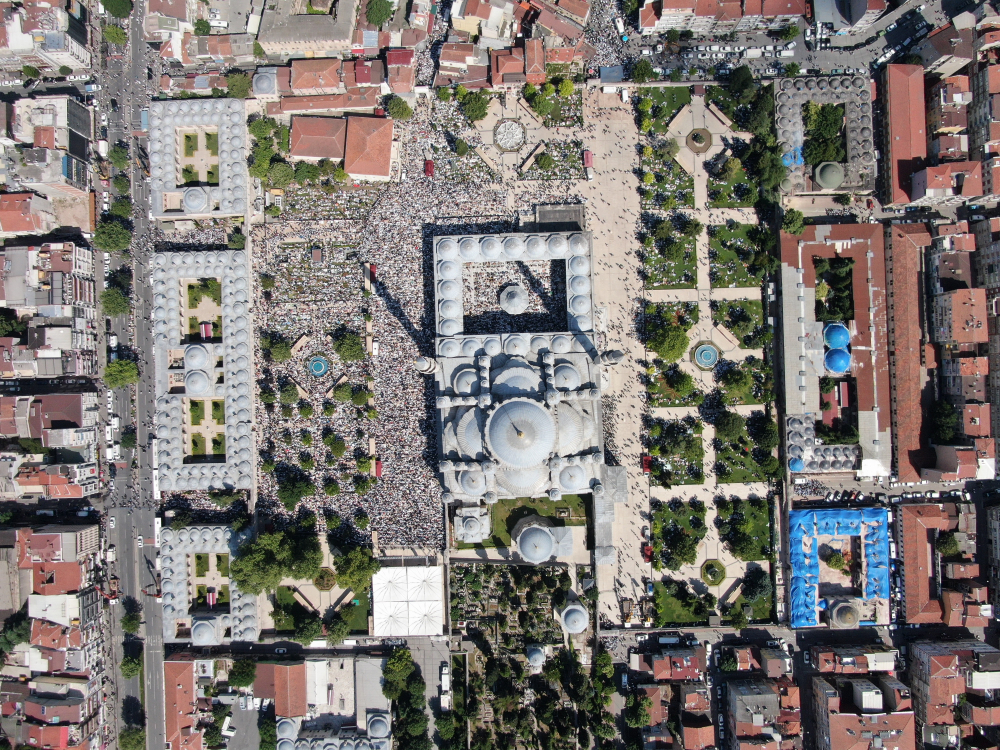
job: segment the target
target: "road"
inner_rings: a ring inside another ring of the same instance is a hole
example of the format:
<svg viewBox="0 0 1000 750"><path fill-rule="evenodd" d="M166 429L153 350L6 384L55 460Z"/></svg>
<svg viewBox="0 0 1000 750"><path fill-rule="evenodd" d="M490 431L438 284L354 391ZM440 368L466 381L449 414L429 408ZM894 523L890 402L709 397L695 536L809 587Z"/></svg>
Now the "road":
<svg viewBox="0 0 1000 750"><path fill-rule="evenodd" d="M112 328L121 343L131 346L138 358L141 379L136 387L134 407L129 389L119 389L114 396L114 409L124 424L136 423L138 443L136 469L122 471L110 500L109 517L114 517L116 528L110 532L111 543L117 544L117 570L123 599L136 601L141 608L143 624L141 631L145 664L144 707L148 748L159 750L165 746L163 687L163 662L162 607L155 598L145 593L155 587L155 564L158 551L154 544L154 522L157 504L152 495L153 482L150 461L148 425L152 424L153 406L152 370L148 352L152 339L147 311L151 308L151 290L146 277L147 261L151 248L148 238L149 193L145 175L132 159L130 170L133 202L135 206L132 257L134 326L122 317L113 321ZM110 59L97 76L102 86L99 99L103 112L108 114L108 139L111 144L129 144L133 158L142 139L133 139L132 133L139 130L142 110L148 106L152 91L147 66L159 73L159 62L142 39L143 6L140 2L127 23L130 42L125 59ZM119 676L120 718L125 723L137 721L142 715L138 710L141 694L138 679L122 680ZM122 654L121 634L116 622L116 657ZM111 112L110 102L114 98L118 111ZM116 268L122 261L114 257L111 265ZM138 542L139 536L145 541L140 549Z"/></svg>

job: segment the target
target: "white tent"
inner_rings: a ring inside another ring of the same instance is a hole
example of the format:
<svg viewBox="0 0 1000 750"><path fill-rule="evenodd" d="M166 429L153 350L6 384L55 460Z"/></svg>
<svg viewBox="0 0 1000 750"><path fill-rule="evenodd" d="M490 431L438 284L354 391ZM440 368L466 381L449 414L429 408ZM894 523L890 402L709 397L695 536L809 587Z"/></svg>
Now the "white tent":
<svg viewBox="0 0 1000 750"><path fill-rule="evenodd" d="M409 607L409 635L441 635L443 628L444 621L442 605L440 599L436 601L428 601L410 602Z"/></svg>
<svg viewBox="0 0 1000 750"><path fill-rule="evenodd" d="M374 598L376 602L407 602L407 582L406 569L399 567L384 567L375 574L372 580Z"/></svg>
<svg viewBox="0 0 1000 750"><path fill-rule="evenodd" d="M441 601L443 596L442 580L442 567L412 567L407 569L408 597L409 602L422 601Z"/></svg>
<svg viewBox="0 0 1000 750"><path fill-rule="evenodd" d="M390 637L408 635L408 608L406 602L382 602L376 601L373 606L373 615L375 635L381 637Z"/></svg>

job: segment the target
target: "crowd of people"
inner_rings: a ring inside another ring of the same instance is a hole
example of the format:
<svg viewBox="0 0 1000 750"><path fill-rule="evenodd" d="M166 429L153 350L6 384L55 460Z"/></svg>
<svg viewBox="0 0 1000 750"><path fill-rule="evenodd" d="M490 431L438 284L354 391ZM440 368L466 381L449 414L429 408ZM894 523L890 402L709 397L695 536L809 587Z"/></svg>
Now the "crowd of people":
<svg viewBox="0 0 1000 750"><path fill-rule="evenodd" d="M463 277L463 297L466 334L527 332L548 332L564 330L567 324L566 314L565 261L527 260L466 265ZM499 294L511 285L520 285L527 293L527 306L522 314L512 316L500 309Z"/></svg>

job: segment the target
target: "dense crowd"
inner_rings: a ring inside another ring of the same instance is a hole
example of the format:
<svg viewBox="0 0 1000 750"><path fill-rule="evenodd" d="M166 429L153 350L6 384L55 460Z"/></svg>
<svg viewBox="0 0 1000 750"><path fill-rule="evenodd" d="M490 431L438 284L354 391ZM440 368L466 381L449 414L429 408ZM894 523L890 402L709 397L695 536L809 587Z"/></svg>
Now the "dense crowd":
<svg viewBox="0 0 1000 750"><path fill-rule="evenodd" d="M567 324L566 317L565 263L560 261L529 260L513 262L497 262L467 265L463 277L463 293L465 324L465 332L469 334L524 332L546 332L564 330ZM501 310L498 301L500 291L514 284L521 286L527 293L528 305L522 314L512 316Z"/></svg>

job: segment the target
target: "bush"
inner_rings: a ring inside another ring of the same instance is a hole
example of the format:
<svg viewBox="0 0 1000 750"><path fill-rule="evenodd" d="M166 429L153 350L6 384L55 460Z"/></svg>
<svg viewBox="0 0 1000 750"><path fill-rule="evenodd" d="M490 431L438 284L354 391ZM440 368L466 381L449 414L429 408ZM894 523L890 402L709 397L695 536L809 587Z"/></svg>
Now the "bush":
<svg viewBox="0 0 1000 750"><path fill-rule="evenodd" d="M127 44L128 39L125 29L115 24L108 24L103 27L102 34L104 40L111 44L123 46Z"/></svg>
<svg viewBox="0 0 1000 750"><path fill-rule="evenodd" d="M410 120L413 115L412 109L404 99L398 96L394 96L389 102L387 108L388 113L393 120L405 121Z"/></svg>
<svg viewBox="0 0 1000 750"><path fill-rule="evenodd" d="M536 158L536 163L540 169L549 170L553 168L555 164L555 162L552 156L545 151Z"/></svg>
<svg viewBox="0 0 1000 750"><path fill-rule="evenodd" d="M195 35L204 36L211 34L211 25L206 19L196 19L193 23Z"/></svg>
<svg viewBox="0 0 1000 750"><path fill-rule="evenodd" d="M132 0L110 0L103 3L105 10L114 17L123 19L128 17L133 8Z"/></svg>
<svg viewBox="0 0 1000 750"><path fill-rule="evenodd" d="M252 84L251 78L245 73L232 73L226 76L228 97L232 98L245 99L249 96L251 90Z"/></svg>
<svg viewBox="0 0 1000 750"><path fill-rule="evenodd" d="M117 288L108 288L103 291L100 296L100 302L102 310L104 314L112 317L128 315L131 310L130 299Z"/></svg>

